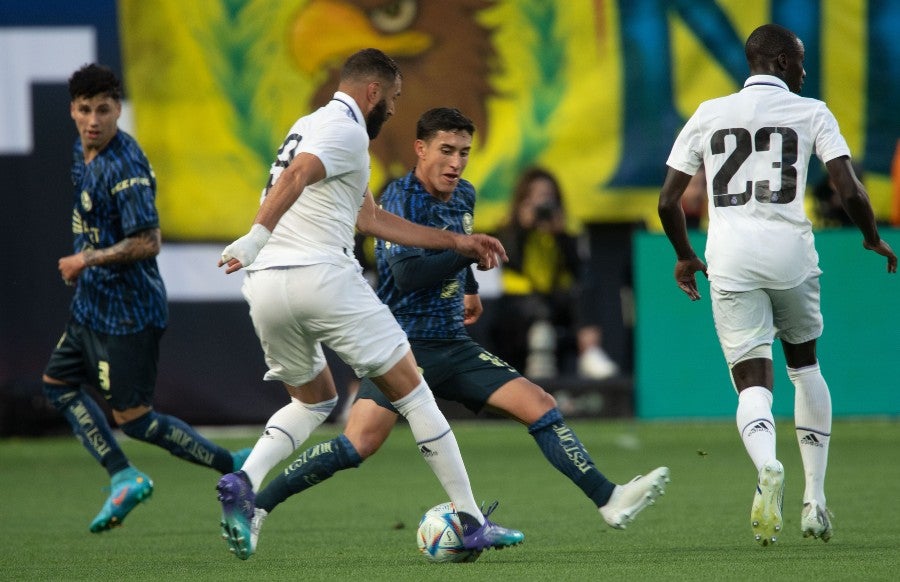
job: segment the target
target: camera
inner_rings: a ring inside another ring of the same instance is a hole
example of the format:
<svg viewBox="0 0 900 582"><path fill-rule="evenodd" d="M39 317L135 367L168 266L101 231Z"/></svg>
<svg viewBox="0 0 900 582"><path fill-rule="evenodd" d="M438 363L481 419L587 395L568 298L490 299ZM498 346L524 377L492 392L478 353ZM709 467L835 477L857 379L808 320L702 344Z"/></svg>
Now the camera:
<svg viewBox="0 0 900 582"><path fill-rule="evenodd" d="M535 207L534 211L535 221L539 223L544 222L549 222L553 221L558 211L558 207L554 202L551 201L545 202Z"/></svg>

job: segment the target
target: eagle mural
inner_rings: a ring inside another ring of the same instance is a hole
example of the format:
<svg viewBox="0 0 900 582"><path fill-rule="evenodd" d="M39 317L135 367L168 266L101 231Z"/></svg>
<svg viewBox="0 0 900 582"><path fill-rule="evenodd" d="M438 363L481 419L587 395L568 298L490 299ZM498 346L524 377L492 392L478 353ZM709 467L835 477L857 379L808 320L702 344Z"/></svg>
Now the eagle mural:
<svg viewBox="0 0 900 582"><path fill-rule="evenodd" d="M368 47L379 48L396 60L403 74L402 92L396 113L371 146L371 152L384 167L389 178L403 174L415 164L412 144L417 118L427 109L439 106L457 107L473 120L482 141L488 133L486 101L492 93L488 81L497 61L490 30L478 22L477 14L491 4L485 0L311 0L295 14L288 28L288 46L291 59L301 73L312 77L316 86L310 109L322 105L331 98L337 85L341 65L353 52Z"/></svg>
<svg viewBox="0 0 900 582"><path fill-rule="evenodd" d="M372 189L377 192L385 182L408 171L416 161L412 145L417 118L430 107L458 107L475 122L477 154L466 174L479 188L479 220L493 225L505 212L508 195L521 168L536 161L578 168L579 172L562 172L569 178L588 176L592 181L615 151L580 147L598 135L615 135L614 118L607 114L615 94L595 89L610 82L614 59L597 60L597 33L606 31L605 18L595 13L605 1L533 0L213 0L205 2L118 0L126 66L126 92L135 111L136 133L154 165L159 183L158 205L168 236L184 240L228 240L245 232L248 218L255 214L275 149L294 120L328 101L337 86L340 67L349 55L371 45L396 58L405 79L396 114L372 143ZM586 192L594 185L581 183L570 191ZM596 98L608 100L610 106L597 107Z"/></svg>

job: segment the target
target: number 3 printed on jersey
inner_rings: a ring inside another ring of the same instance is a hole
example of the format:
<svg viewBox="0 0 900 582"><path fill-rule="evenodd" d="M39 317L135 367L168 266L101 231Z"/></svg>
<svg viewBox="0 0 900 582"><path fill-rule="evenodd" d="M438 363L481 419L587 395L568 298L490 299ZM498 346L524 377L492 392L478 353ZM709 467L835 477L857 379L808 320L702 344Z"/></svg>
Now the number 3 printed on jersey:
<svg viewBox="0 0 900 582"><path fill-rule="evenodd" d="M286 137L277 153L276 159L271 168L268 182L265 189L266 195L284 169L291 163L304 136L295 133L291 133Z"/></svg>
<svg viewBox="0 0 900 582"><path fill-rule="evenodd" d="M713 178L712 187L715 207L739 206L748 203L752 194L759 203L787 204L796 198L797 172L794 166L797 160L797 134L793 129L784 127L762 127L752 136L746 128L721 129L713 133L710 142L712 154L725 154L726 136L734 136L736 146ZM728 185L734 176L754 151L758 152L769 151L773 134L779 134L781 138L781 161L773 162L772 167L781 170L781 190L771 191L769 180L747 181L745 191L737 193L728 193Z"/></svg>

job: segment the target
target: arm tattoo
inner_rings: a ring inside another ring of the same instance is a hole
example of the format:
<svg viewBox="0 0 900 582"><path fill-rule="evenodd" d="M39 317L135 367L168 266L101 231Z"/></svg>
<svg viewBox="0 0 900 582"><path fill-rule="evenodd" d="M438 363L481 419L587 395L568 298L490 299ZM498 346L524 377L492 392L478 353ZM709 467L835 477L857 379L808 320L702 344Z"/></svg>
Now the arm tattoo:
<svg viewBox="0 0 900 582"><path fill-rule="evenodd" d="M101 249L88 249L84 251L84 258L87 266L93 266L124 263L130 263L156 256L159 252L161 245L161 232L159 228L155 228L142 231L125 238L112 246Z"/></svg>

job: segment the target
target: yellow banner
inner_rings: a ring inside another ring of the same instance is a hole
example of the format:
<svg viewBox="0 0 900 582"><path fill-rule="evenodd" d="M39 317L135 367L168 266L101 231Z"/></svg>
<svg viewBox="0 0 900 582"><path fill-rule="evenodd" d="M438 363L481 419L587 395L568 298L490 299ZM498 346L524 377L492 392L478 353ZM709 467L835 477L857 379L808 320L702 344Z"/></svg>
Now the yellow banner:
<svg viewBox="0 0 900 582"><path fill-rule="evenodd" d="M640 221L657 228L656 205L668 151L680 127L701 101L737 90L747 74L742 41L757 25L774 20L796 31L806 44L808 77L803 94L825 100L836 114L853 152L867 167L866 182L879 216L888 216L890 203L889 165L900 127L895 108L900 99L897 79L875 80L870 47L877 46L889 66L897 67L899 18L890 0L779 1L707 0L391 0L380 3L360 0L198 0L119 0L127 94L134 106L136 133L157 173L161 220L168 240L229 240L245 232L255 214L273 155L293 121L327 101L337 86L337 70L348 55L367 46L379 47L397 60L405 77L398 111L372 145L374 190L412 166L415 119L430 106L458 106L478 126L467 176L480 190L477 230L489 230L502 218L516 176L529 164L543 165L558 175L572 216L579 222Z"/></svg>

